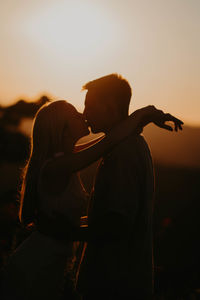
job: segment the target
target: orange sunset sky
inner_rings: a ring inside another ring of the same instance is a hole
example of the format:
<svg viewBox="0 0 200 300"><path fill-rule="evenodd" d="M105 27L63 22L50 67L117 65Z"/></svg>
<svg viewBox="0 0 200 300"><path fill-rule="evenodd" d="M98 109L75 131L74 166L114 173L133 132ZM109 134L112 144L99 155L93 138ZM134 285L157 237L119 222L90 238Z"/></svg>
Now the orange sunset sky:
<svg viewBox="0 0 200 300"><path fill-rule="evenodd" d="M133 89L133 97L130 111L145 105L152 104L179 117L187 124L200 126L200 16L200 0L83 0L8 0L0 2L0 35L1 39L0 56L0 105L9 105L21 98L32 101L41 95L46 94L54 99L67 99L79 109L83 110L84 94L81 90L82 85L88 81L104 75L116 72L127 78Z"/></svg>

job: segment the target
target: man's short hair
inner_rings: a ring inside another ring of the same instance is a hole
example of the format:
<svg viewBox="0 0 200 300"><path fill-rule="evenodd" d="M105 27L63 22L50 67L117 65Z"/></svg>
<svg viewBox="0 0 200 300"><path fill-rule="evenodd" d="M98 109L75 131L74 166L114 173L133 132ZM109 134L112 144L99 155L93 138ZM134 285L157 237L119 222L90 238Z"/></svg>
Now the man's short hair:
<svg viewBox="0 0 200 300"><path fill-rule="evenodd" d="M132 93L131 88L127 80L122 77L121 75L117 74L112 74L90 81L83 86L83 90L94 91L100 96L102 97L102 101L106 100L105 101L105 104L110 99L114 101L121 114L125 117L128 115L128 111L131 97Z"/></svg>

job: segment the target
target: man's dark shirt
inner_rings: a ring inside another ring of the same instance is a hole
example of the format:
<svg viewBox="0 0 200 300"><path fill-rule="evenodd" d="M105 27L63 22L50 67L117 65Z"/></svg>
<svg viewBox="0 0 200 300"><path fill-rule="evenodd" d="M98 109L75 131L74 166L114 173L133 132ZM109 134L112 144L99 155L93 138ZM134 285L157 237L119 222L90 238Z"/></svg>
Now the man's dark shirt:
<svg viewBox="0 0 200 300"><path fill-rule="evenodd" d="M97 290L128 291L136 291L148 294L152 294L153 278L152 239L152 212L153 208L154 176L151 155L147 144L142 135L135 135L128 138L120 144L108 155L102 160L97 173L89 217L89 226L93 226L96 222L103 223L105 217L114 214L116 215L119 223L123 217L128 222L127 230L124 234L125 238L117 240L100 239L96 241L90 241L87 246L84 258L80 270L78 286L83 293L91 289Z"/></svg>

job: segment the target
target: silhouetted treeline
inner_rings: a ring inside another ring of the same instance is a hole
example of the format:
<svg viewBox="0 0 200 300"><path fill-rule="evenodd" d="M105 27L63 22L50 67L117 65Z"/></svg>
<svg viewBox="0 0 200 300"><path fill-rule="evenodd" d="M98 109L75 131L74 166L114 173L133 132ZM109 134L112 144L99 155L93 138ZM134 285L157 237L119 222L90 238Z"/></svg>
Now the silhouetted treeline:
<svg viewBox="0 0 200 300"><path fill-rule="evenodd" d="M23 118L33 118L40 107L45 103L50 101L48 97L42 96L40 99L34 102L27 102L23 100L20 100L15 104L5 107L0 106L0 162L4 161L17 162L21 162L25 161L28 155L29 151L29 138L20 132L19 133L18 127L20 123Z"/></svg>
<svg viewBox="0 0 200 300"><path fill-rule="evenodd" d="M47 96L42 96L40 99L34 102L27 102L23 100L19 100L17 103L6 107L0 106L0 126L2 127L6 127L4 126L9 125L18 126L22 118L28 117L29 118L33 118L37 111L41 106L47 102L51 101L50 100Z"/></svg>
<svg viewBox="0 0 200 300"><path fill-rule="evenodd" d="M33 118L40 107L45 103L51 101L45 96L43 96L35 102L27 102L23 100L19 100L16 104L5 107L0 106L0 268L6 261L7 256L14 246L15 233L19 226L18 218L19 196L19 191L21 183L21 173L29 155L30 147L30 142L29 137L20 132L19 126L23 118Z"/></svg>

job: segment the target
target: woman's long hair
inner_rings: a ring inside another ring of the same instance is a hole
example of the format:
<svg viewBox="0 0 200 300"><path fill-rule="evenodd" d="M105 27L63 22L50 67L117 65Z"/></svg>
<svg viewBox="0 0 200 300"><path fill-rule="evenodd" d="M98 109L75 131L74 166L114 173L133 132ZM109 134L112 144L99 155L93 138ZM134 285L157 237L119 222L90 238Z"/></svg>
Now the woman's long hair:
<svg viewBox="0 0 200 300"><path fill-rule="evenodd" d="M23 177L21 190L20 195L20 201L19 218L21 222L25 225L32 223L34 223L37 218L39 207L37 191L38 180L41 168L46 160L52 157L57 152L63 151L63 131L67 126L67 120L70 115L70 111L75 110L72 105L63 100L59 100L43 106L38 110L34 119L31 137L31 146L30 155L27 163L23 171L22 175Z"/></svg>

